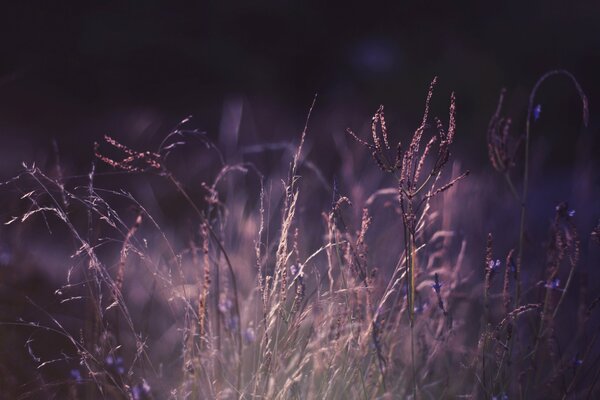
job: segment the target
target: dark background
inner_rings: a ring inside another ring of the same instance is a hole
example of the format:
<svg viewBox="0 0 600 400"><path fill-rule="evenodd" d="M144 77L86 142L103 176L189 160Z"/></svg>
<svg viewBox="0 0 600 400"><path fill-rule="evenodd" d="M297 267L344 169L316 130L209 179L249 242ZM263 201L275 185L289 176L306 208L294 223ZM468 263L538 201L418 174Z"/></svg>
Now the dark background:
<svg viewBox="0 0 600 400"><path fill-rule="evenodd" d="M441 79L436 99L440 115L446 115L448 92L456 90L458 101L458 151L467 153L473 166L485 163L485 130L501 87L507 87L509 110L522 119L528 93L539 76L549 69L566 68L574 74L590 97L592 126L584 133L592 137L592 148L597 149L596 103L600 65L600 4L595 2L534 1L528 2L396 2L394 6L371 3L261 1L246 5L228 1L180 2L137 1L115 2L20 2L3 5L0 27L0 135L3 139L0 168L4 179L19 169L22 161L48 162L55 138L65 163L77 169L92 159L92 143L107 133L131 143L153 146L179 121L191 113L194 126L217 138L229 104L242 104L243 118L240 127L240 143L260 143L297 138L313 96L319 93L310 140L327 148L333 144L329 138L350 126L357 130L364 126L379 104L385 104L391 129L407 136L419 121L427 86L436 74ZM575 92L565 78L555 78L540 93L544 107L539 129L554 136L556 152L549 154L553 166L571 162L574 152L565 150L580 129L580 106Z"/></svg>

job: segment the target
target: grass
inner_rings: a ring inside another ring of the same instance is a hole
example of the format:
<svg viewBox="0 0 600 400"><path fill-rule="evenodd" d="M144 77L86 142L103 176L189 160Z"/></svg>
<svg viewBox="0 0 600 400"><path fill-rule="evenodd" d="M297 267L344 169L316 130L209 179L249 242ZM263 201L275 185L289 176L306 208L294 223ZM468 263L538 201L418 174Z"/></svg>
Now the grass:
<svg viewBox="0 0 600 400"><path fill-rule="evenodd" d="M588 99L572 74L562 70L545 73L531 91L523 138L511 136L512 119L501 115L504 91L488 128L489 161L507 183L506 193L514 199L506 208L520 214L518 229L479 235L466 234L452 225L464 225L458 216L476 213L466 209L463 188L483 187L486 183L462 170L450 153L457 130L455 96L451 93L447 121L431 117L435 78L427 93L423 115L411 137L393 144L387 128L383 105L376 111L370 126L370 138L349 128L343 140L342 189L335 183L327 194L308 189L321 173L305 148L316 97L285 171L261 171L248 161L229 165L217 147L184 119L154 151L136 150L109 136L95 146L95 159L88 174L77 177L45 172L35 165L24 165L23 173L2 185L17 193L6 226L22 242L35 247L41 226L54 238L52 253L61 255L63 283L49 289L10 291L6 275L1 288L16 308L2 313L0 336L5 343L19 344L20 354L2 353L0 389L11 398L235 399L448 398L524 399L541 398L597 398L600 355L598 347L597 285L586 280L589 269L582 267L598 250L598 228L579 234L579 217L563 202L556 207L546 240L527 235L532 132L539 117L537 90L550 76L566 76L574 83L583 103L585 125L588 119ZM176 174L178 152L200 142L203 157L211 160L201 177ZM357 167L361 148L373 157L372 166ZM15 258L14 267L28 263L25 256ZM533 241L544 242L544 252L536 251ZM160 208L161 195L169 208Z"/></svg>

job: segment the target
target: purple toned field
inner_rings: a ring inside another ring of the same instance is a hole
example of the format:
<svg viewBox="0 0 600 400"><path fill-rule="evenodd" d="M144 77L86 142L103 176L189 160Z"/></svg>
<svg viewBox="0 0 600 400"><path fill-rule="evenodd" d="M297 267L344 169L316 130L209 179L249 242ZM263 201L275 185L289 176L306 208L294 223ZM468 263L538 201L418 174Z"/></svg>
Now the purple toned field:
<svg viewBox="0 0 600 400"><path fill-rule="evenodd" d="M332 132L333 147L311 135L319 108L318 95L307 109L306 126L300 126L293 142L269 141L240 144L241 109L230 105L218 140L196 129L194 119L185 119L154 145L113 135L88 145L95 158L87 170L67 169L69 157L56 146L52 159L43 168L25 160L20 173L0 185L6 218L0 232L0 397L8 399L84 398L135 399L428 399L449 398L498 399L599 398L600 394L600 270L599 172L590 137L588 98L575 77L563 69L541 75L522 110L511 103L511 93L502 90L496 110L480 110L490 115L484 147L461 142L460 95L436 89L436 79L423 92L423 113L403 122L383 107L360 111L359 125ZM559 81L581 113L568 132L539 133L564 116L544 112L548 98L566 95L551 89ZM572 136L569 147L553 150L555 135ZM574 152L559 168L549 159L557 153ZM488 164L470 169L470 159L487 154Z"/></svg>

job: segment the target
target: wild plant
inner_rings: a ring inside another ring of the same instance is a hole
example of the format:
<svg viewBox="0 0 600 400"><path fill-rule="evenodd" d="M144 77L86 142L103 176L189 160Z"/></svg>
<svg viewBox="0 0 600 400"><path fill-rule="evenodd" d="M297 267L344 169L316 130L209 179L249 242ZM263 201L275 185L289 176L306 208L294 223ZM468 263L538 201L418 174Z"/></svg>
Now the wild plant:
<svg viewBox="0 0 600 400"><path fill-rule="evenodd" d="M438 135L431 137L421 152L420 148L423 136L429 124L430 103L437 77L431 83L425 103L425 110L421 123L414 133L408 146L404 151L401 140L395 145L395 159L387 155L391 149L382 105L372 119L371 131L373 142L369 143L361 139L351 130L347 131L351 136L370 150L373 158L382 171L394 174L397 181L397 196L400 207L403 229L403 240L404 256L402 262L406 271L405 282L407 305L407 314L411 331L412 395L416 399L418 382L415 364L415 351L414 334L416 289L420 272L417 261L417 252L420 246L417 241L417 233L423 229L431 198L453 186L457 182L468 175L468 171L439 187L437 185L443 170L449 159L450 153L450 146L453 142L456 128L455 115L455 96L451 94L448 126L446 129L438 118L434 119ZM438 297L440 284L436 274L435 290ZM431 163L428 172L424 174L427 162ZM439 304L444 312L443 303L440 298ZM438 141L436 155L433 147ZM433 151L433 162L428 158ZM395 303L390 307L395 308Z"/></svg>
<svg viewBox="0 0 600 400"><path fill-rule="evenodd" d="M482 366L480 388L476 393L484 393L487 398L495 393L507 393L524 398L550 395L543 389L556 386L563 399L572 395L576 379L567 375L568 365L582 364L581 353L577 352L570 360L568 354L574 349L561 349L555 331L560 307L571 291L580 252L579 236L575 224L575 211L569 209L565 202L556 206L556 212L551 228L541 280L534 282L523 282L523 265L533 266L531 259L526 262L526 225L530 171L531 133L534 125L541 116L542 108L536 96L539 88L549 78L555 76L566 76L573 84L582 102L582 125L587 126L589 117L588 100L579 83L571 73L565 70L552 70L539 77L530 93L525 121L524 133L515 138L511 134L514 119L501 115L506 90L501 92L496 110L490 121L487 133L489 158L492 165L504 178L520 209L520 219L515 261L515 251L511 250L506 260L504 281L502 293L504 318L491 332L488 327L483 334L485 343L495 340L496 353L484 350L481 357ZM500 260L493 261L490 234L485 263L486 279L485 300L486 314L489 310L488 299L492 275L500 264ZM515 167L519 165L520 154L522 154L522 177L520 194L513 179ZM575 335L580 339L584 329L584 318L580 317ZM516 323L516 318L524 313L525 322ZM492 361L492 366L486 365L486 360ZM492 322L487 317L486 327ZM532 288L524 291L528 283ZM534 271L528 271L528 276L532 276Z"/></svg>

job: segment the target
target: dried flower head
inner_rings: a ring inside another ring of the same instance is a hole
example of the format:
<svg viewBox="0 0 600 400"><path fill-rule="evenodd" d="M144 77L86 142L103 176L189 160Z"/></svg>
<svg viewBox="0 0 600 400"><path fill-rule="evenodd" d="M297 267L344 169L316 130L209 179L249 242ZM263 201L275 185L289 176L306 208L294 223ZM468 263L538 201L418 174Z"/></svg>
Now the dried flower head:
<svg viewBox="0 0 600 400"><path fill-rule="evenodd" d="M504 88L500 94L496 110L489 122L487 133L488 152L488 156L493 167L498 171L504 173L515 165L515 157L522 137L515 139L511 137L510 130L512 123L512 118L501 116L502 107L506 90Z"/></svg>
<svg viewBox="0 0 600 400"><path fill-rule="evenodd" d="M570 268L574 268L578 261L580 249L578 234L573 219L574 213L569 208L567 203L563 202L556 206L556 214L551 229L551 237L547 254L547 270L546 287L552 287L559 271L560 266L564 259L568 261Z"/></svg>
<svg viewBox="0 0 600 400"><path fill-rule="evenodd" d="M435 187L440 173L449 160L450 153L449 149L454 139L456 128L455 112L457 107L454 93L451 94L450 101L448 125L446 129L438 118L434 118L437 135L430 138L422 151L421 144L423 135L429 127L429 119L430 105L437 78L434 78L430 85L426 99L424 113L420 124L415 131L407 149L403 151L403 144L399 141L395 147L395 155L391 154L392 147L389 143L389 136L383 112L383 106L380 106L373 117L371 126L372 144L362 139L351 130L347 129L348 134L371 151L374 160L382 171L393 173L398 177L398 187L400 198L409 201L405 209L403 206L403 219L412 232L416 229L416 209L432 197L450 188L458 181L468 175L469 171L465 172L441 187ZM426 162L432 154L436 155L430 163ZM420 196L420 201L413 204L412 200ZM430 166L428 173L424 174L426 165ZM437 154L433 149L437 143Z"/></svg>
<svg viewBox="0 0 600 400"><path fill-rule="evenodd" d="M95 143L94 148L95 156L102 161L115 168L130 172L144 172L151 169L158 170L163 170L162 159L160 154L154 152L146 151L141 152L133 150L117 141L106 134L104 138L107 143L127 156L119 160L118 160L105 156L99 152L99 144Z"/></svg>

